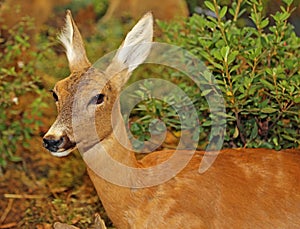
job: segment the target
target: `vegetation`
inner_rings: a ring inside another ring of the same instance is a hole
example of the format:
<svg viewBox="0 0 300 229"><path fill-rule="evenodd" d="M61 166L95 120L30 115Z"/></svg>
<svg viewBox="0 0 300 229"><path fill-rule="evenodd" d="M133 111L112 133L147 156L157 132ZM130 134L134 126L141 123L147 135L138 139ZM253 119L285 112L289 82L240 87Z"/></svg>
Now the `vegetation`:
<svg viewBox="0 0 300 229"><path fill-rule="evenodd" d="M20 144L24 147L29 147L27 141L38 129L42 122L36 119L42 115L40 108L47 106L43 101L44 94L44 90L39 87L41 81L39 76L36 75L35 66L36 62L40 60L41 53L32 52L28 32L32 27L32 19L24 17L20 22L11 28L7 28L7 36L1 40L0 65L0 91L1 95L0 102L0 168L6 166L7 160L16 161L21 161L20 157L15 156L15 152ZM31 96L37 98L28 104L27 99Z"/></svg>
<svg viewBox="0 0 300 229"><path fill-rule="evenodd" d="M290 148L299 146L300 133L299 129L300 119L300 51L299 46L300 40L296 35L291 24L287 21L293 9L291 0L284 0L285 6L281 6L281 11L269 17L264 17L262 1L251 0L245 1L234 1L231 7L221 6L215 1L205 1L206 7L216 16L203 16L195 15L183 22L169 23L159 22L164 41L183 47L204 61L214 76L223 93L226 104L227 129L225 137L225 147L262 147L278 149ZM204 96L208 92L204 92L199 96L197 87L183 81L179 84L189 94L199 112L200 132L209 133L210 129L209 111ZM239 19L245 14L249 14L250 25ZM178 75L172 73L170 79L174 82L178 81ZM140 105L137 110L143 110L147 113L148 106ZM155 110L160 110L161 103ZM275 22L270 26L270 20ZM202 140L207 142L207 137ZM139 131L142 127L138 129L134 126Z"/></svg>
<svg viewBox="0 0 300 229"><path fill-rule="evenodd" d="M261 1L252 0L244 1L236 0L229 6L221 6L217 0L204 2L207 9L214 13L210 16L194 15L183 22L158 22L162 36L159 40L180 46L186 49L194 55L204 61L215 78L223 93L226 103L227 130L225 137L225 147L263 147L279 149L299 146L299 124L300 120L299 107L300 100L299 89L300 82L299 69L299 40L288 20L293 10L292 0L285 0L280 12L266 17L264 5ZM8 29L8 36L1 40L0 92L4 96L0 97L0 167L5 166L8 159L17 162L22 159L15 156L18 143L27 146L26 139L29 139L41 124L37 117L42 115L40 108L45 106L43 100L44 90L40 88L40 79L34 69L42 63L49 74L58 75L66 75L67 68L55 68L55 63L49 63L50 58L62 62L62 58L52 58L57 53L42 48L37 52L33 52L27 32L33 26L30 18L24 18L13 27ZM181 128L178 116L168 102L172 103L171 98L167 97L163 100L148 99L144 96L146 100L138 104L131 115L130 129L135 137L143 141L151 138L148 129L153 119L162 120L166 125L155 125L160 131L164 131L165 127L176 135L180 135ZM132 81L143 78L154 77L166 79L178 85L192 100L197 110L200 123L200 138L199 147L204 148L208 141L208 136L211 126L211 119L205 97L210 93L201 91L194 85L192 81L182 74L161 66L147 67L138 69L135 73ZM107 24L98 24L98 33L88 39L87 48L93 62L98 57L114 49L133 22L129 21L125 27L115 22ZM147 82L136 92L136 96L147 95L151 89L151 83ZM20 98L35 95L36 99L25 107L31 107L25 110L24 106L20 106ZM103 15L107 6L107 1L97 7L98 15ZM79 1L71 6L77 11L83 3ZM56 31L49 29L51 36L55 36ZM47 60L47 65L43 64Z"/></svg>

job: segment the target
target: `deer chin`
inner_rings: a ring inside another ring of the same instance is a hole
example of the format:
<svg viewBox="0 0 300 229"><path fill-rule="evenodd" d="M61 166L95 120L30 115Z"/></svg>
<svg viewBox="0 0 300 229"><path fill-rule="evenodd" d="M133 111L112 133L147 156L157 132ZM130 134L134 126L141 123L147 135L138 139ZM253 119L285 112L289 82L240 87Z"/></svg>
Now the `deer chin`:
<svg viewBox="0 0 300 229"><path fill-rule="evenodd" d="M51 154L56 157L63 157L67 156L77 148L76 145L68 149L58 149L60 150L53 152L54 151L50 151Z"/></svg>

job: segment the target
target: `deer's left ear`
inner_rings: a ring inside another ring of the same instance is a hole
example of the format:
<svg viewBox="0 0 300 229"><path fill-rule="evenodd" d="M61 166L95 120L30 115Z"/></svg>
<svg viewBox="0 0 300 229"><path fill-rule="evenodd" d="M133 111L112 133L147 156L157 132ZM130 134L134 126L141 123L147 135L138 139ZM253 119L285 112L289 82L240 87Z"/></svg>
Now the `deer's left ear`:
<svg viewBox="0 0 300 229"><path fill-rule="evenodd" d="M59 39L65 47L70 69L71 72L84 70L85 69L91 66L91 65L86 55L86 53L81 35L72 17L71 11L67 9L66 14L66 20L65 25L60 35L59 34Z"/></svg>
<svg viewBox="0 0 300 229"><path fill-rule="evenodd" d="M118 74L110 80L115 84L118 84L120 88L126 83L129 78L132 71L145 61L149 54L151 49L151 43L153 39L153 18L152 13L149 12L143 16L128 34L120 47L117 52L111 64L108 68L108 72L117 72L126 69L126 74Z"/></svg>

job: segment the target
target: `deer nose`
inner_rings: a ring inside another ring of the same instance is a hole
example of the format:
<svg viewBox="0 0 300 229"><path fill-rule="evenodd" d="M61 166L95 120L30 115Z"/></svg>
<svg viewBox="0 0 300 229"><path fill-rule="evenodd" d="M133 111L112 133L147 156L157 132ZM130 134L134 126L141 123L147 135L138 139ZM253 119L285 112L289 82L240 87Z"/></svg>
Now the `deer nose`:
<svg viewBox="0 0 300 229"><path fill-rule="evenodd" d="M43 138L43 144L46 149L52 152L57 152L59 148L59 147L63 142L64 141L62 137L57 140L54 136L47 136Z"/></svg>

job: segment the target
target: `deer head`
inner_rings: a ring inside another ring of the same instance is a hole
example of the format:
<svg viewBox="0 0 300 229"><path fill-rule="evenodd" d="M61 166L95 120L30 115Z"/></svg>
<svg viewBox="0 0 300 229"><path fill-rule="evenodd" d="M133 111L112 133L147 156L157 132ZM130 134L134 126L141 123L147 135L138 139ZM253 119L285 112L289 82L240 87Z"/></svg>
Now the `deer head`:
<svg viewBox="0 0 300 229"><path fill-rule="evenodd" d="M92 66L87 57L81 35L73 19L70 11L67 11L65 26L59 38L65 48L71 74L66 78L56 83L52 91L55 102L57 107L58 115L56 120L43 138L44 146L47 149L55 156L61 157L67 155L76 149L77 139L75 141L72 125L72 110L75 98L75 93L79 91L81 96L87 98L86 103L82 108L93 107L95 112L95 120L98 136L89 136L87 131L86 138L94 137L97 142L101 141L112 133L111 116L113 107L122 88L129 78L132 71L147 58L151 48L149 44L152 40L153 34L153 19L151 13L146 14L127 35L121 46L109 65L104 71L100 71ZM101 85L97 88L102 88L101 91L90 91L93 79L98 79L93 82ZM85 77L87 79L85 83L81 83ZM149 45L142 45L147 43Z"/></svg>

